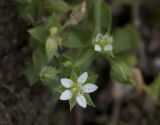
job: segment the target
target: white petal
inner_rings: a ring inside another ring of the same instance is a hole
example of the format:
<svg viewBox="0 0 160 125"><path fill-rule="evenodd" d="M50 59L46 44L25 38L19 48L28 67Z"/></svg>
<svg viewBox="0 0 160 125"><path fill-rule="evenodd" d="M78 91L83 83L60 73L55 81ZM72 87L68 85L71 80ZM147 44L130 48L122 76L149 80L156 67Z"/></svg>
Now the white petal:
<svg viewBox="0 0 160 125"><path fill-rule="evenodd" d="M111 51L112 49L112 44L109 44L105 46L104 49L106 51Z"/></svg>
<svg viewBox="0 0 160 125"><path fill-rule="evenodd" d="M60 99L61 100L69 100L72 96L72 94L70 90L66 90L61 94Z"/></svg>
<svg viewBox="0 0 160 125"><path fill-rule="evenodd" d="M62 85L66 88L70 88L71 87L73 83L72 80L66 78L62 78L61 81Z"/></svg>
<svg viewBox="0 0 160 125"><path fill-rule="evenodd" d="M82 95L78 95L76 98L77 103L82 107L85 108L87 107L87 102L84 96Z"/></svg>
<svg viewBox="0 0 160 125"><path fill-rule="evenodd" d="M99 52L100 51L102 50L100 46L97 44L95 44L94 50Z"/></svg>
<svg viewBox="0 0 160 125"><path fill-rule="evenodd" d="M88 83L90 84L85 84L83 87L83 91L86 93L91 93L97 90L98 86L97 86L93 84Z"/></svg>
<svg viewBox="0 0 160 125"><path fill-rule="evenodd" d="M78 79L78 83L81 84L85 83L88 77L88 73L86 72L84 72L84 73L80 75Z"/></svg>
<svg viewBox="0 0 160 125"><path fill-rule="evenodd" d="M103 35L102 37L102 34L98 33L100 34L97 34L95 42L98 42L99 39L102 39Z"/></svg>

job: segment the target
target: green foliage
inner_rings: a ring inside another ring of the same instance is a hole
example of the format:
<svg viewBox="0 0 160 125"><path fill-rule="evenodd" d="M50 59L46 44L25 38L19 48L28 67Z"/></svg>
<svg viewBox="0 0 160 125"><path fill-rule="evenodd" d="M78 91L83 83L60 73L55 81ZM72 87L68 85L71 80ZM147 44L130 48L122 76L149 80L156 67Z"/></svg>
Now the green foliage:
<svg viewBox="0 0 160 125"><path fill-rule="evenodd" d="M76 104L76 99L74 95L69 101L70 109L71 112L72 110L75 106Z"/></svg>
<svg viewBox="0 0 160 125"><path fill-rule="evenodd" d="M137 31L133 26L129 25L125 26L126 27L116 29L114 33L114 41L113 45L114 47L115 53L124 53L130 51L132 51L138 48L140 39L140 37Z"/></svg>
<svg viewBox="0 0 160 125"><path fill-rule="evenodd" d="M91 62L93 58L94 54L92 51L94 51L90 49L88 50L84 50L82 54L79 56L78 55L78 59L76 61L76 65L79 66L80 66L84 69L88 67L88 66ZM86 65L85 66L83 65L85 62Z"/></svg>
<svg viewBox="0 0 160 125"><path fill-rule="evenodd" d="M77 82L77 78L78 78L76 71L77 73L77 69L75 68L73 68L71 72L70 80L71 78L73 82ZM79 74L79 71L78 72Z"/></svg>
<svg viewBox="0 0 160 125"><path fill-rule="evenodd" d="M79 48L83 46L83 45L81 41L78 37L79 36L74 35L76 34L70 33L67 37L67 39L65 40L63 45L68 48Z"/></svg>
<svg viewBox="0 0 160 125"><path fill-rule="evenodd" d="M33 18L31 19L36 18L37 18L38 15L39 17L39 13L42 8L43 4L43 0L17 0L17 2L19 2L21 6L20 6L19 10L20 8L20 16L26 20Z"/></svg>
<svg viewBox="0 0 160 125"><path fill-rule="evenodd" d="M112 18L111 11L108 5L109 4L104 4L106 3L102 4L101 10L102 8L101 12L102 11L101 15L102 19L101 22L102 26L104 29L108 29L108 31L110 31L112 23Z"/></svg>
<svg viewBox="0 0 160 125"><path fill-rule="evenodd" d="M112 65L111 70L111 74L112 78L116 80L121 83L128 84L134 83L133 82L132 74L131 70L125 63L121 62L114 62Z"/></svg>
<svg viewBox="0 0 160 125"><path fill-rule="evenodd" d="M45 23L46 24L43 24L39 26L33 28L28 31L32 37L36 39L38 41L44 43L49 35L49 32L50 28L55 27L57 27L60 32L61 28L61 25L59 21L57 19L55 14L52 14Z"/></svg>
<svg viewBox="0 0 160 125"><path fill-rule="evenodd" d="M39 71L32 65L28 65L26 68L26 72L25 73L29 82L29 83L31 86L35 84L37 82L38 82L39 79L38 74Z"/></svg>
<svg viewBox="0 0 160 125"><path fill-rule="evenodd" d="M62 0L46 0L45 3L46 11L50 13L50 14L54 12L60 13L64 13L68 12L71 8L67 3Z"/></svg>
<svg viewBox="0 0 160 125"><path fill-rule="evenodd" d="M116 60L119 61L123 61L124 62L129 66L133 67L137 65L137 59L135 54L133 53L128 53L126 54L121 54L116 57Z"/></svg>
<svg viewBox="0 0 160 125"><path fill-rule="evenodd" d="M132 52L138 48L139 44L140 38L137 31L134 27L130 25L120 28L114 30L114 35L112 36L110 32L112 24L112 20L111 11L108 5L103 0L83 1L75 1L69 2L62 0L33 0L30 2L27 0L18 0L20 7L20 15L25 19L29 21L32 26L28 31L31 37L29 38L30 44L33 50L33 64L26 67L26 75L29 81L30 85L34 85L36 83L40 80L45 85L49 86L53 92L54 96L59 98L66 88L63 87L60 83L60 78L69 78L75 83L77 83L77 79L80 74L84 71L92 70L90 66L95 59L98 53L99 54L108 60L111 66L111 75L113 79L119 82L124 83L131 83L133 82L131 70L129 66L134 66L136 63L136 57L132 54L125 55L124 53ZM72 110L76 104L76 95L74 95L69 101L70 106L70 110ZM89 76L86 82L94 84L98 76L99 75L93 75ZM89 94L84 94L85 99L87 100L87 104L95 108L95 106L91 99ZM101 40L100 44L91 41L97 39L96 34L100 34L99 40ZM94 49L96 44L101 47ZM118 0L127 2L129 0ZM100 51L96 54L94 50ZM111 42L108 41L113 41L113 45ZM91 74L96 74L92 72ZM128 65L124 64L127 63Z"/></svg>
<svg viewBox="0 0 160 125"><path fill-rule="evenodd" d="M84 94L85 98L86 98L87 104L93 107L95 107L94 103L93 103L92 99L91 99L89 94Z"/></svg>
<svg viewBox="0 0 160 125"><path fill-rule="evenodd" d="M50 66L46 67L45 67L41 70L40 75L40 80L45 84L51 84L49 83L53 82L54 79L56 79L57 71L56 69Z"/></svg>
<svg viewBox="0 0 160 125"><path fill-rule="evenodd" d="M60 96L63 91L65 91L65 88L61 85L60 84L57 88L57 85L55 88L55 84L54 86L52 86L51 90L52 88L52 90L54 101L58 101ZM59 84L59 83L58 82L58 84Z"/></svg>
<svg viewBox="0 0 160 125"><path fill-rule="evenodd" d="M160 75L158 75L153 82L153 84L152 82L149 86L145 86L144 89L147 93L153 100L159 104L160 100Z"/></svg>
<svg viewBox="0 0 160 125"><path fill-rule="evenodd" d="M38 41L42 42L46 39L47 35L45 30L43 29L45 29L44 26L39 26L35 27L29 30L30 35Z"/></svg>
<svg viewBox="0 0 160 125"><path fill-rule="evenodd" d="M36 49L33 53L33 61L34 67L39 68L41 68L47 65L48 63L46 55L44 49L40 48Z"/></svg>
<svg viewBox="0 0 160 125"><path fill-rule="evenodd" d="M98 75L91 75L93 76L89 76L87 80L87 83L95 83L96 79L97 81Z"/></svg>

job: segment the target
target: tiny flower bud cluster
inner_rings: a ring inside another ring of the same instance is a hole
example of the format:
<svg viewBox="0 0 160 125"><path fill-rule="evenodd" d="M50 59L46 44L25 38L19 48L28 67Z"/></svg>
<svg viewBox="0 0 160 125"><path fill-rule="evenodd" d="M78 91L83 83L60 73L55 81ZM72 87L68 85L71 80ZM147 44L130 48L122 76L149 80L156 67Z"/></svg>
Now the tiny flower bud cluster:
<svg viewBox="0 0 160 125"><path fill-rule="evenodd" d="M93 42L94 44L94 50L100 52L111 52L113 48L112 43L113 43L113 39L112 36L111 36L107 34L103 36L102 34L97 34L97 35Z"/></svg>

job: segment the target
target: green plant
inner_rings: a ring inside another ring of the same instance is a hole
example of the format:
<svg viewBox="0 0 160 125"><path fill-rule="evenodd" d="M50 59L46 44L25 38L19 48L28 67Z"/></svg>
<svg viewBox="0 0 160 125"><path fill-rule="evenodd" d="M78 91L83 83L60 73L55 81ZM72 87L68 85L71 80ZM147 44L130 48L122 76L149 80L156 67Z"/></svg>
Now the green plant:
<svg viewBox="0 0 160 125"><path fill-rule="evenodd" d="M129 52L133 53L138 46L139 37L137 33L135 28L129 25L123 28L115 29L112 36L111 29L112 21L110 8L107 3L102 0L90 0L82 2L78 0L71 3L60 0L18 0L20 7L20 14L25 20L29 21L32 26L32 28L28 31L30 35L29 42L31 47L33 51L33 63L27 66L26 72L30 85L34 85L36 83L40 80L44 85L49 86L50 89L53 90L53 95L56 96L62 100L69 100L70 106L71 111L75 105L77 100L78 104L86 109L87 104L91 106L96 107L95 106L90 97L89 94L99 88L94 84L97 78L97 75L93 75L94 71L89 68L89 66L96 57L99 54L105 57L110 62L111 66L111 73L112 79L114 79L121 83L133 83L132 73L130 69L131 69L134 64L130 57L131 54L127 55L123 53ZM88 71L92 75L88 77L88 73L84 73L78 79L78 77L83 71ZM79 84L82 82L84 85ZM133 40L134 37L137 40ZM68 12L70 14L68 17ZM123 57L127 57L124 59Z"/></svg>

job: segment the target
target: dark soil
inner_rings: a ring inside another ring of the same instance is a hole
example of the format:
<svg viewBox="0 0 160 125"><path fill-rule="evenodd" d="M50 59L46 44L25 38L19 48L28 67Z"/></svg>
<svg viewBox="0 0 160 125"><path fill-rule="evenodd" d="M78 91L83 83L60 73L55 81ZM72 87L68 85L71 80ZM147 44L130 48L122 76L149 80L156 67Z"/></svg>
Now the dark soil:
<svg viewBox="0 0 160 125"><path fill-rule="evenodd" d="M28 85L27 79L25 78L24 71L25 65L28 59L31 56L27 41L28 37L26 26L26 22L22 21L18 15L18 11L16 3L14 0L0 0L0 125L36 125L47 125L48 121L48 116L49 112L52 108L51 101L49 94L43 86L38 85L30 89Z"/></svg>

